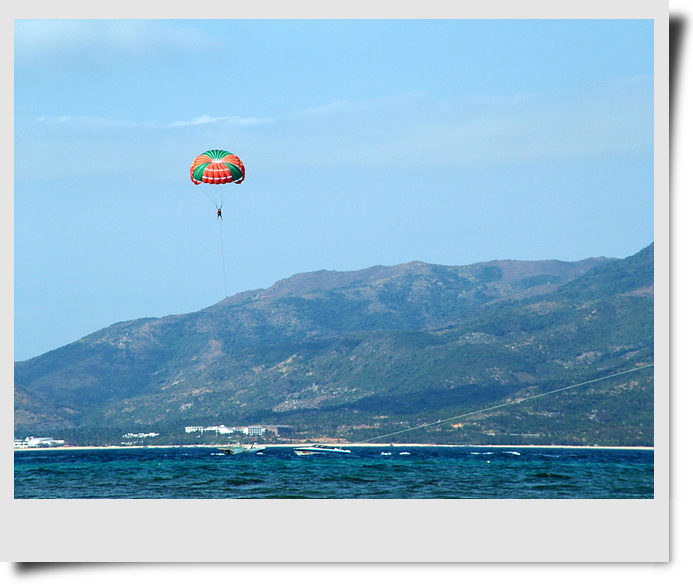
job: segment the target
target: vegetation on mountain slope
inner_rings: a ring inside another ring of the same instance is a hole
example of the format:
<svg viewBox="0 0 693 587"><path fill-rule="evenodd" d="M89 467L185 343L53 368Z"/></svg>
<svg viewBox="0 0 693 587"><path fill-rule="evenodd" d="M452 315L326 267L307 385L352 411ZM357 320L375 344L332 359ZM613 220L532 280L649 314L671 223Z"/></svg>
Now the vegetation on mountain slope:
<svg viewBox="0 0 693 587"><path fill-rule="evenodd" d="M454 268L417 262L350 272L323 271L293 276L267 289L242 293L196 313L118 323L59 349L15 365L15 434L58 433L84 439L90 429L101 437L124 430L155 429L177 443L187 439L180 433L185 425L245 425L257 423L290 425L298 438L331 437L362 440L440 420L442 424L423 427L390 439L399 442L651 444L653 440L653 373L651 369L457 420L444 420L516 398L534 395L653 362L653 245L626 259L592 259L571 263L555 261L497 261Z"/></svg>

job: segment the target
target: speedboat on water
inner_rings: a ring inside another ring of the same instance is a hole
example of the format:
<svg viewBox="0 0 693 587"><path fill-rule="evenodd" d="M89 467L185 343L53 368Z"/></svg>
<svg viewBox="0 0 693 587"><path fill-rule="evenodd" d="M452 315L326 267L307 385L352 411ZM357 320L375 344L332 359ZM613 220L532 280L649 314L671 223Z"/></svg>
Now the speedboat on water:
<svg viewBox="0 0 693 587"><path fill-rule="evenodd" d="M345 449L336 447L332 447L324 445L313 445L306 447L298 447L294 449L294 453L298 455L325 454L349 454L352 452L348 449Z"/></svg>
<svg viewBox="0 0 693 587"><path fill-rule="evenodd" d="M228 455L249 454L259 453L267 448L267 447L263 445L249 444L238 444L219 448L222 452Z"/></svg>

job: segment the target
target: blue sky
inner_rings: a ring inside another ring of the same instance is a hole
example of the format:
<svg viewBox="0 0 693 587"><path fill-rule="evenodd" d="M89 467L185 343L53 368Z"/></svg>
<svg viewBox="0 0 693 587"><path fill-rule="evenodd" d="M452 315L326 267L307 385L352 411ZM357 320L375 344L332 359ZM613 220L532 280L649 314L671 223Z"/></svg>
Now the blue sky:
<svg viewBox="0 0 693 587"><path fill-rule="evenodd" d="M264 287L297 273L322 269L348 270L413 261L458 265L497 259L580 259L592 256L626 257L654 241L653 103L654 71L653 22L646 20L400 20L394 21L244 20L54 21L16 20L14 47L14 212L15 360L24 360L71 342L117 321L197 311L237 292ZM227 149L243 159L247 174L243 184L224 186L224 220L220 224L205 190L217 188L191 183L188 170L194 157L211 148Z"/></svg>

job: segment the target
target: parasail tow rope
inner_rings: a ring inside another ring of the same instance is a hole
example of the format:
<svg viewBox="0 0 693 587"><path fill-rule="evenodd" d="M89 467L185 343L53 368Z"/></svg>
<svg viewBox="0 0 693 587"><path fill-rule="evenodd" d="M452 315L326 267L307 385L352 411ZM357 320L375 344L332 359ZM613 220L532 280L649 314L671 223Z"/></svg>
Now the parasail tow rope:
<svg viewBox="0 0 693 587"><path fill-rule="evenodd" d="M218 222L219 226L220 236L221 252L222 264L224 284L224 297L227 298L227 284L226 275L225 262L224 253L223 238L222 223Z"/></svg>
<svg viewBox="0 0 693 587"><path fill-rule="evenodd" d="M348 444L361 444L415 430L439 424L453 420L461 419L469 416L520 403L529 400L561 392L623 375L651 367L654 367L654 363L644 365L587 381L571 385L550 391L518 399L458 415L394 432L350 443Z"/></svg>

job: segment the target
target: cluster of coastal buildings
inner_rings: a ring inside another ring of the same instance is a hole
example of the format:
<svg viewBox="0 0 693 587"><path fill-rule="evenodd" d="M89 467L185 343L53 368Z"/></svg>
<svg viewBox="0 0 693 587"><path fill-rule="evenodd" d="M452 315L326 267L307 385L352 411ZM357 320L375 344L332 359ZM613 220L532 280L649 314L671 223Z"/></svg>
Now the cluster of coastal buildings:
<svg viewBox="0 0 693 587"><path fill-rule="evenodd" d="M277 436L289 434L292 430L291 426L269 425L257 425L242 427L230 427L223 424L218 426L185 426L185 433L201 435L210 433L219 434L243 434L249 436L262 436L269 431Z"/></svg>
<svg viewBox="0 0 693 587"><path fill-rule="evenodd" d="M241 427L234 427L223 425L216 426L185 426L185 434L195 434L199 437L208 434L226 435L239 434L255 437L263 436L269 433L278 436L290 436L293 431L293 427L278 425L257 425ZM59 447L65 445L65 441L48 437L35 437L31 436L24 439L14 439L14 449L44 448ZM129 432L121 436L124 440L120 444L126 446L140 444L142 439L160 436L159 432Z"/></svg>
<svg viewBox="0 0 693 587"><path fill-rule="evenodd" d="M14 439L14 448L46 448L62 446L65 444L65 440L60 440L49 437L27 437L23 440L19 439Z"/></svg>

